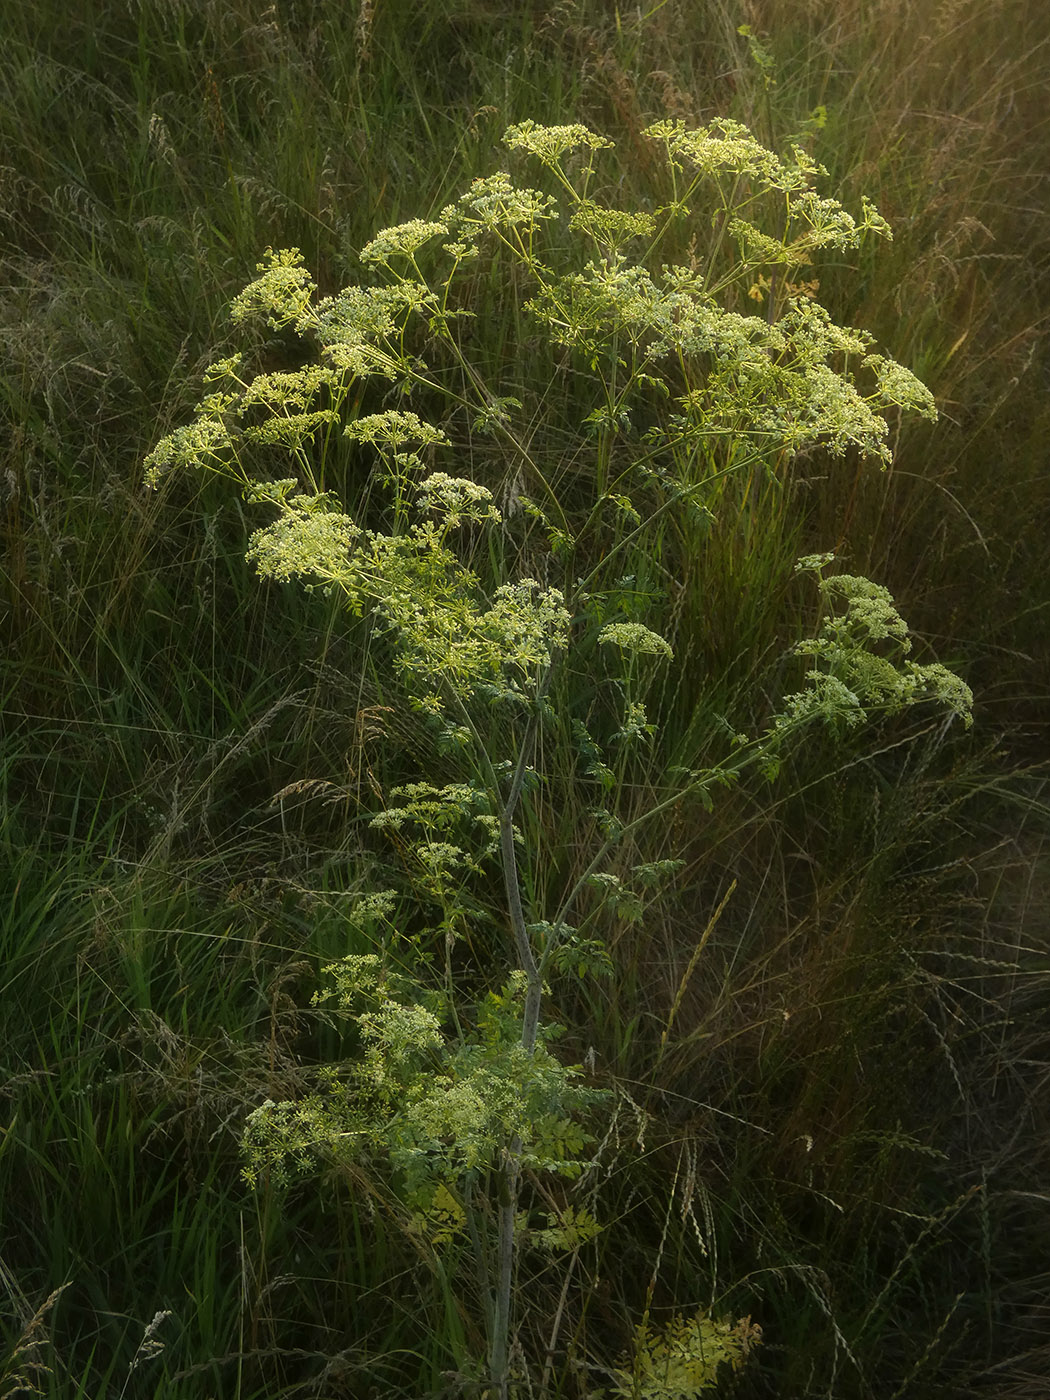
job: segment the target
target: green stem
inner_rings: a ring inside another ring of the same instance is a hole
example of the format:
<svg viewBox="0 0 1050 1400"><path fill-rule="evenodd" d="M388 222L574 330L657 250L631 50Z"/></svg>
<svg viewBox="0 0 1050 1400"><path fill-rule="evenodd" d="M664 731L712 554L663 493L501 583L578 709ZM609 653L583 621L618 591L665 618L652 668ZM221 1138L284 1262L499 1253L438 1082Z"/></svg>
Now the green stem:
<svg viewBox="0 0 1050 1400"><path fill-rule="evenodd" d="M526 995L522 1022L521 1045L530 1056L537 1042L542 1000L542 975L530 942L521 891L514 837L514 816L522 792L530 754L540 721L543 701L553 677L554 657L537 687L536 707L524 734L507 795L500 812L500 848L508 910L518 962L526 977ZM515 1132L507 1143L500 1169L497 1262L497 1283L490 1343L490 1376L500 1400L509 1400L509 1347L516 1236L516 1219L522 1148L522 1137Z"/></svg>

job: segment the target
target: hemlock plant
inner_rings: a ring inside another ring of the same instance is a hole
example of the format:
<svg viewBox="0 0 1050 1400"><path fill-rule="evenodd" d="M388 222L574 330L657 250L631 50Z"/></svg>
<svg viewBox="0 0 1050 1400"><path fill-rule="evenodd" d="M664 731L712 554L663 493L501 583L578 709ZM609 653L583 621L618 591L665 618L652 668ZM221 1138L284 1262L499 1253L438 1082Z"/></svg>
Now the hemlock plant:
<svg viewBox="0 0 1050 1400"><path fill-rule="evenodd" d="M651 209L619 210L590 195L601 150L613 144L581 125L510 127L505 145L539 162L551 192L516 183L506 171L478 179L437 217L385 228L359 253L366 280L321 299L297 250L270 251L230 310L246 349L212 364L194 422L163 439L146 458L146 481L155 488L175 469L224 475L271 518L253 533L247 553L261 577L336 593L369 636L369 661L430 733L434 770L377 798L370 829L396 840L401 859L396 886L361 896L347 920L374 950L333 963L316 1001L346 1019L354 1048L347 1060L323 1069L310 1099L257 1106L244 1127L245 1176L283 1180L294 1170L368 1159L436 1243L462 1236L472 1255L488 1349L478 1376L501 1399L513 1391L514 1279L518 1248L575 1248L602 1226L581 1208L530 1232L518 1203L522 1171L577 1177L585 1170L604 1096L551 1050L558 1026L543 1014L545 985L558 976L610 975L599 909L642 918L648 889L676 875L675 857L632 867L618 857L626 840L693 790L732 780L752 765L769 774L809 726L852 729L876 714L934 701L970 722L971 693L946 667L910 662L908 629L885 589L863 578L829 572L830 554L798 562L816 577L825 612L816 634L796 645L810 669L761 734L737 736L720 766L680 775L640 814L620 798L630 754L655 740L644 697L654 668L674 667L673 639L652 628L649 595L631 586L630 561L660 548L669 524L701 541L721 484L737 473L778 470L807 448L889 461L887 411L936 416L931 395L909 371L877 351L867 333L837 326L797 276L824 250L847 250L890 229L867 202L857 218L813 189L820 169L797 147L787 160L760 146L742 126L723 119L697 131L662 121L645 132L664 175ZM545 759L558 677L588 656L621 702L620 728L601 743L580 714L568 715L579 771L600 793L601 843L554 907L532 907L536 861L522 818L537 784L557 781ZM661 1339L643 1321L614 1393L664 1397L715 1384L720 1363L741 1363L758 1331L703 1316L674 1319ZM543 388L526 409L530 358L542 354L579 394L571 473L543 467ZM499 875L499 966L482 993L455 971L458 945L497 947L479 891ZM525 337L510 367L487 351L477 312L497 287ZM693 226L711 228L701 255L667 265L659 254ZM298 369L256 372L270 339L302 361ZM366 464L357 487L336 491L327 485L348 455Z"/></svg>

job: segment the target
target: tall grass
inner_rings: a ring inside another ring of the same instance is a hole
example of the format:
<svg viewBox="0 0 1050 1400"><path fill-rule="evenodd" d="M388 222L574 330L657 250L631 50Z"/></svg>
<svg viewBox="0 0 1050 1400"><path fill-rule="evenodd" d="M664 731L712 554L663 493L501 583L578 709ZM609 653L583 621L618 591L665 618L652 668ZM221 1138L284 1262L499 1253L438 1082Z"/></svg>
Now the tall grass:
<svg viewBox="0 0 1050 1400"><path fill-rule="evenodd" d="M864 748L811 753L778 779L681 807L644 856L685 855L683 890L652 905L643 928L610 928L617 977L564 1000L570 1047L616 1088L619 1108L585 1185L615 1229L562 1258L531 1258L519 1283L530 1304L522 1342L554 1395L597 1391L646 1307L655 1320L701 1305L761 1322L766 1340L737 1386L742 1396L1028 1396L1046 1384L1045 1147L1046 976L1047 476L1048 20L1036 2L734 5L618 7L590 0L517 8L485 3L142 3L86 11L3 2L0 71L3 369L2 950L1 1395L247 1397L447 1394L474 1350L438 1252L408 1229L377 1178L334 1179L284 1198L252 1195L239 1182L237 1140L248 1107L296 1092L336 1035L308 1006L321 964L345 950L344 897L365 884L354 786L393 776L417 737L386 700L336 611L249 577L241 509L208 486L142 494L142 454L193 409L202 365L224 346L223 309L267 246L300 245L326 292L355 276L354 251L381 225L436 210L476 174L498 167L501 131L519 119L589 121L619 142L608 178L624 208L639 181L640 130L655 117L735 115L776 146L797 137L829 168L829 193L873 196L896 228L894 245L854 267L821 268L821 296L840 320L866 326L938 394L941 423L902 429L888 473L813 457L792 480L719 503L741 527L666 546L682 566L680 685L659 696L666 740L637 779L640 805L673 765L694 766L767 709L806 599L789 581L795 554L834 545L854 569L882 579L941 658L965 666L979 698L974 742L891 726ZM580 802L533 818L557 881L593 820ZM492 289L483 335L494 365L532 352ZM573 458L554 431L535 446L571 489Z"/></svg>

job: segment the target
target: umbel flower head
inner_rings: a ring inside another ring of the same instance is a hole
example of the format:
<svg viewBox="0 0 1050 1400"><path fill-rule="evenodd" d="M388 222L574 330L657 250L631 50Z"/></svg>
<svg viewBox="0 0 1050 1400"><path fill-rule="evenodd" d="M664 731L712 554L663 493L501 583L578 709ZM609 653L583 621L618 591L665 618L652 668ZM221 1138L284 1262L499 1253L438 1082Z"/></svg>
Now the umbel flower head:
<svg viewBox="0 0 1050 1400"><path fill-rule="evenodd" d="M670 660L673 655L672 648L666 640L650 629L637 622L609 624L602 628L598 636L599 644L615 646L621 651L640 655L658 656Z"/></svg>
<svg viewBox="0 0 1050 1400"><path fill-rule="evenodd" d="M310 301L316 286L306 269L299 248L292 248L276 251L267 247L263 260L257 266L260 276L235 298L230 309L231 319L237 324L259 319L272 328L278 329L296 322Z"/></svg>
<svg viewBox="0 0 1050 1400"><path fill-rule="evenodd" d="M580 124L541 126L530 119L507 128L503 138L504 144L513 149L523 150L535 156L546 165L557 166L565 154L581 149L593 152L605 148L612 148L615 143Z"/></svg>

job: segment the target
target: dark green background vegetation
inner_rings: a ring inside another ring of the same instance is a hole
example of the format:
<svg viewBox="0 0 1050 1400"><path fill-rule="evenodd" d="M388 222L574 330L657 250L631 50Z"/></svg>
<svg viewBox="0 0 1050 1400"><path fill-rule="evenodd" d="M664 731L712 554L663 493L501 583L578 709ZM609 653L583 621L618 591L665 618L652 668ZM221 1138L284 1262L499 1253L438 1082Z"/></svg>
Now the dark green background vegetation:
<svg viewBox="0 0 1050 1400"><path fill-rule="evenodd" d="M193 410L203 366L232 344L224 312L267 246L299 245L325 293L359 276L354 253L381 226L429 213L507 159L498 139L511 121L585 121L618 142L605 167L626 208L651 120L733 115L774 148L800 139L830 171L825 190L854 207L867 192L895 227L895 241L819 271L822 299L840 322L866 327L937 394L940 424L902 424L892 469L810 455L784 490L755 490L697 565L689 597L697 634L677 673L691 727L670 737L691 756L722 751L721 715L744 727L767 709L808 602L790 581L795 554L824 547L890 588L916 633L976 691L975 729L889 724L846 750L815 744L772 785L756 780L680 816L668 837L689 865L657 922L607 930L616 978L561 1002L572 1045L621 1096L600 1211L616 1230L528 1278L524 1346L539 1358L563 1307L552 1392L583 1396L627 1346L651 1282L655 1318L704 1306L760 1322L766 1339L734 1393L758 1397L1028 1397L1049 1386L1050 938L1048 831L1050 304L1050 21L1040 0L612 4L598 1L145 0L84 5L0 0L2 670L0 923L0 1396L238 1398L449 1394L466 1323L432 1256L367 1179L327 1178L282 1197L242 1185L237 1144L246 1111L265 1097L293 1097L330 1034L309 1007L321 964L344 951L339 895L360 881L351 804L325 805L310 784L396 779L417 740L410 717L369 710L339 612L290 588L261 587L244 561L245 513L215 482L143 491L142 456ZM493 357L520 354L520 329L494 311L488 329ZM734 880L737 885L688 982L683 977L709 917ZM545 842L568 847L577 812L553 813Z"/></svg>

